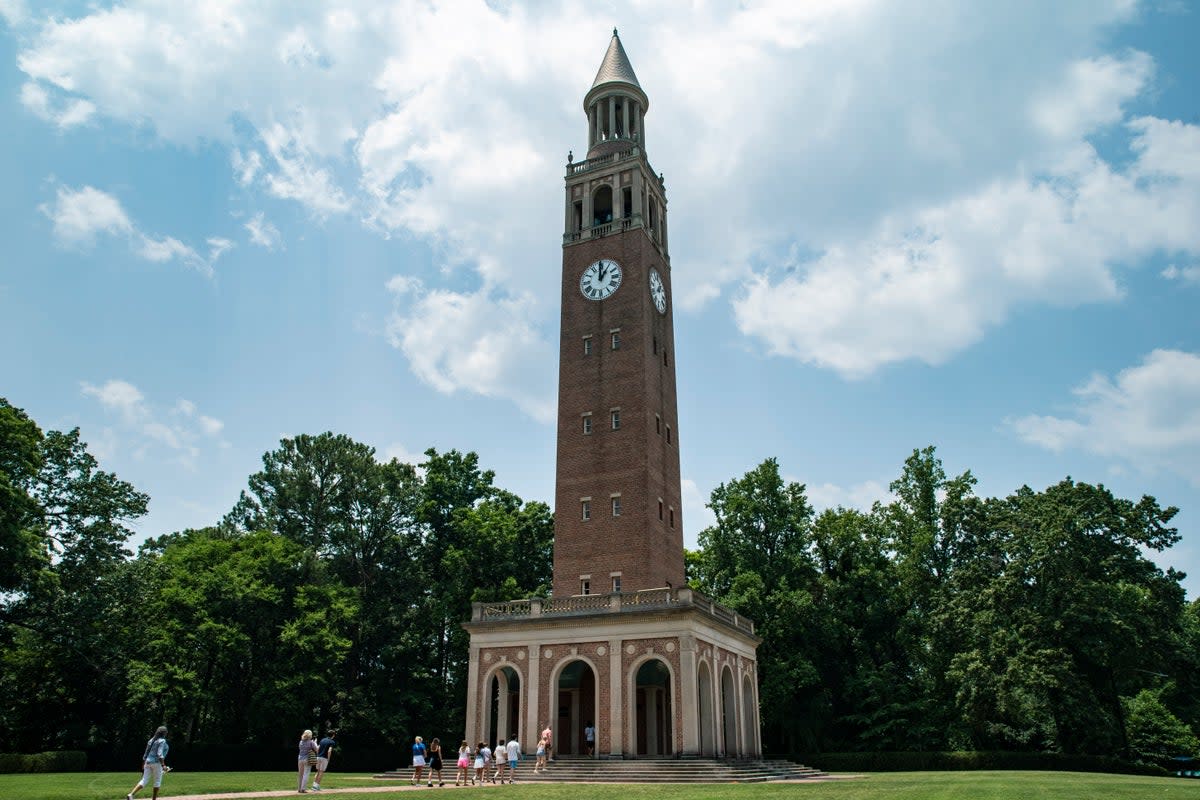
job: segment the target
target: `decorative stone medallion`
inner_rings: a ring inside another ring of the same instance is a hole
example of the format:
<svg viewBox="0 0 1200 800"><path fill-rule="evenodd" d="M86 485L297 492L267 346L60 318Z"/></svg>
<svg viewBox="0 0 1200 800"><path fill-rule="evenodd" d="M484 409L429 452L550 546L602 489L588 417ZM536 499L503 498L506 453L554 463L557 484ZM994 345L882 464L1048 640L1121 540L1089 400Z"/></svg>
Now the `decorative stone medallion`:
<svg viewBox="0 0 1200 800"><path fill-rule="evenodd" d="M599 645L596 650L597 655L604 656L607 652L607 648L603 645Z"/></svg>

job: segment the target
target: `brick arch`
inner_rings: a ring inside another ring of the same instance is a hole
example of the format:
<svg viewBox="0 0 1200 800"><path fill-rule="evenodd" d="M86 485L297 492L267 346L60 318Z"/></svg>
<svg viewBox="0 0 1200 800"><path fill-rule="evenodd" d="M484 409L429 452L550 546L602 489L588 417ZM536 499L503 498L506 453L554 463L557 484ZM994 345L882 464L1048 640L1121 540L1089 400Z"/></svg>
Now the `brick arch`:
<svg viewBox="0 0 1200 800"><path fill-rule="evenodd" d="M632 659L626 672L624 693L626 700L624 741L628 742L627 749L634 757L638 754L637 673L648 662L657 661L665 666L669 680L667 692L671 713L668 718L670 727L668 740L671 753L678 753L680 746L680 733L676 719L679 703L680 682L678 673L668 653L649 652Z"/></svg>
<svg viewBox="0 0 1200 800"><path fill-rule="evenodd" d="M492 712L491 682L501 671L507 668L515 672L518 683L518 691L516 705L516 720L507 720L507 726L510 730L497 730L497 735L508 737L510 733L520 730L519 725L523 716L528 713L526 699L527 676L516 662L501 660L488 667L479 685L482 689L481 696L481 704L478 731L468 732L466 737L473 743L480 740L486 740L491 747L495 742L491 730L493 721ZM507 686L507 677L504 682Z"/></svg>
<svg viewBox="0 0 1200 800"><path fill-rule="evenodd" d="M548 724L552 726L554 752L570 753L575 751L578 741L582 734L584 719L575 720L578 736L571 730L559 730L558 698L559 684L562 674L572 663L581 662L591 671L593 683L591 701L593 723L602 723L597 725L598 732L606 725L607 711L601 704L601 695L602 679L606 674L592 657L581 652L565 654L554 663L549 672L549 681L547 687L548 708L547 715L550 720L537 720L537 728L539 732ZM537 748L535 740L532 747Z"/></svg>

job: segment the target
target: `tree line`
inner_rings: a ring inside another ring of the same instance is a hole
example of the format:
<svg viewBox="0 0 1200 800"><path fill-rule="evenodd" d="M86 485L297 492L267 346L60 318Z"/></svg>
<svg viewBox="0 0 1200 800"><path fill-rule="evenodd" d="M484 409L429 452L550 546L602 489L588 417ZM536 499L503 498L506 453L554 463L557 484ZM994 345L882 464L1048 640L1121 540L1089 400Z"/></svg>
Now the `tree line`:
<svg viewBox="0 0 1200 800"><path fill-rule="evenodd" d="M419 732L463 730L470 604L549 594L554 526L550 507L499 488L474 453L426 451L421 465L379 460L373 448L332 432L284 439L264 459L227 515L207 527L151 537L131 552L132 524L147 511L148 497L100 466L76 431L44 431L22 410L0 398L0 722L10 751L138 749L148 730L169 720L177 748L213 744L287 748L301 729L337 727L350 746L397 745ZM1114 497L1106 488L1065 480L1038 493L1024 487L1005 498L976 498L971 473L948 479L932 448L914 452L891 487L895 500L866 511L840 509L814 513L802 485L784 481L773 458L713 491L710 504L717 519L686 558L693 587L758 622L763 742L769 752L980 749L1109 754L1148 759L1197 750L1200 605L1186 602L1179 572L1159 569L1145 553L1168 549L1180 536L1169 524L1177 509Z"/></svg>

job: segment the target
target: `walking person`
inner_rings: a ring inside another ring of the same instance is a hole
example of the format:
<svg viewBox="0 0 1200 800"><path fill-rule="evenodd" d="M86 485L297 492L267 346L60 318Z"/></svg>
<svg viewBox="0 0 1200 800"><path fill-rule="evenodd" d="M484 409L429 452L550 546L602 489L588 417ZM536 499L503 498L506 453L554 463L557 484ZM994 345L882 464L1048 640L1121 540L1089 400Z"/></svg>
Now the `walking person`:
<svg viewBox="0 0 1200 800"><path fill-rule="evenodd" d="M539 739L536 751L536 757L534 773L544 772L546 768L546 739L543 737Z"/></svg>
<svg viewBox="0 0 1200 800"><path fill-rule="evenodd" d="M142 769L143 773L141 778L126 796L126 800L133 800L134 796L146 785L152 783L152 800L157 800L164 772L169 770L165 764L165 759L169 750L167 739L167 726L159 726L147 743L143 756Z"/></svg>
<svg viewBox="0 0 1200 800"><path fill-rule="evenodd" d="M318 747L311 730L304 730L299 741L297 766L298 772L298 793L308 793L306 786L310 772L317 766L317 759Z"/></svg>
<svg viewBox="0 0 1200 800"><path fill-rule="evenodd" d="M470 747L467 740L463 740L460 746L457 763L457 767L456 786L462 785L466 786L468 779L468 770L470 769L471 759Z"/></svg>
<svg viewBox="0 0 1200 800"><path fill-rule="evenodd" d="M330 729L325 736L318 744L318 748L316 774L311 789L313 791L320 791L322 779L328 767L334 747L336 746L335 738L337 731Z"/></svg>
<svg viewBox="0 0 1200 800"><path fill-rule="evenodd" d="M515 731L511 736L509 741L505 747L504 751L508 758L509 772L509 784L515 783L516 770L520 756L521 748Z"/></svg>
<svg viewBox="0 0 1200 800"><path fill-rule="evenodd" d="M476 785L477 782L480 787L483 783L483 773L485 765L485 751L487 750L486 743L481 741L477 746L473 765L474 771L474 776L472 780L472 785Z"/></svg>
<svg viewBox="0 0 1200 800"><path fill-rule="evenodd" d="M427 787L432 787L435 773L440 786L444 786L444 781L442 777L443 761L442 756L442 752L439 738L435 737L432 741L429 750L430 759L428 780Z"/></svg>
<svg viewBox="0 0 1200 800"><path fill-rule="evenodd" d="M499 777L499 784L503 785L505 782L504 776L507 765L507 752L504 738L502 736L498 741L495 749L493 752L493 760L495 768L495 772L492 778L494 784Z"/></svg>
<svg viewBox="0 0 1200 800"><path fill-rule="evenodd" d="M552 731L548 722L542 733L542 739L544 740L547 760L551 761L555 760L553 755L552 740Z"/></svg>
<svg viewBox="0 0 1200 800"><path fill-rule="evenodd" d="M412 763L414 771L412 781L412 785L416 785L420 782L426 763L426 755L427 749L421 736L416 736L412 748Z"/></svg>
<svg viewBox="0 0 1200 800"><path fill-rule="evenodd" d="M589 757L593 755L595 746L595 728L592 721L588 720L584 729L584 735L586 748L586 752Z"/></svg>

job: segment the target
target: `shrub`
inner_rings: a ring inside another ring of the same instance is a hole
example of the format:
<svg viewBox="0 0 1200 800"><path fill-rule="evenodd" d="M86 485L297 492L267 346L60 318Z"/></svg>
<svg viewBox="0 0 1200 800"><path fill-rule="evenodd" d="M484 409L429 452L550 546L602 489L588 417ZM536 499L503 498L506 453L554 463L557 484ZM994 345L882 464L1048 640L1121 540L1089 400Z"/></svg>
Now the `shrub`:
<svg viewBox="0 0 1200 800"><path fill-rule="evenodd" d="M87 765L87 754L82 751L55 751L33 754L0 754L0 774L18 773L80 772L85 770Z"/></svg>
<svg viewBox="0 0 1200 800"><path fill-rule="evenodd" d="M1128 762L1114 757L1069 754L998 751L930 751L926 752L876 752L803 754L796 759L822 770L836 772L943 771L974 770L1034 770L1096 772L1127 774L1164 775L1165 771L1158 767Z"/></svg>

